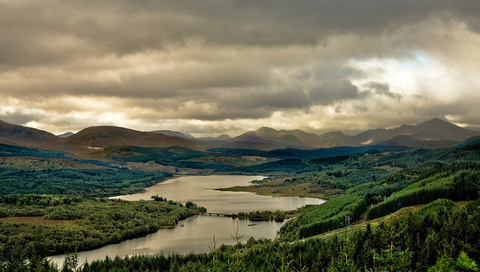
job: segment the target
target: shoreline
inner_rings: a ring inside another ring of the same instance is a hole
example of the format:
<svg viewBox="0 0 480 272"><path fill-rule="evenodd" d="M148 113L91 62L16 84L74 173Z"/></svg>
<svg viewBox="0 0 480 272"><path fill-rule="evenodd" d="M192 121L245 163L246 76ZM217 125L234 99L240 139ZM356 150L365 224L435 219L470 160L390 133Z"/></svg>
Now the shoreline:
<svg viewBox="0 0 480 272"><path fill-rule="evenodd" d="M239 192L243 192L254 193L260 195L276 197L303 197L316 198L324 200L330 199L333 196L340 195L343 191L338 189L323 188L315 192L313 192L308 188L308 184L302 184L290 186L278 186L260 185L256 185L244 186L236 186L225 188L218 188L214 190L222 191Z"/></svg>

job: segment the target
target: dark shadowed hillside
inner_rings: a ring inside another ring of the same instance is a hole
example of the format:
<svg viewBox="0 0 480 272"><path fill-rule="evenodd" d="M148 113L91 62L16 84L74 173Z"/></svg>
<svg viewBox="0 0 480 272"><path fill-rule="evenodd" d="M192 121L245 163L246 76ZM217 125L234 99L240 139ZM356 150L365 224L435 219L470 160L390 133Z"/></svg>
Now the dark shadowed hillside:
<svg viewBox="0 0 480 272"><path fill-rule="evenodd" d="M27 146L31 147L34 146L38 146L41 144L50 143L55 141L59 139L58 137L48 132L41 130L36 129L13 124L5 122L0 120L0 143L22 146Z"/></svg>
<svg viewBox="0 0 480 272"><path fill-rule="evenodd" d="M109 126L98 126L96 127L89 127L67 138L59 140L45 146L50 149L61 150L73 152L83 152L88 151L101 150L107 147L118 146L160 147L168 147L172 146L187 147L194 149L204 149L204 145L197 141L184 139L184 138L155 133L138 131L119 127Z"/></svg>
<svg viewBox="0 0 480 272"><path fill-rule="evenodd" d="M282 145L286 147L311 147L294 135L290 133L283 131L278 131L271 128L263 127L254 131L248 132L238 136L232 139L231 142L274 142Z"/></svg>

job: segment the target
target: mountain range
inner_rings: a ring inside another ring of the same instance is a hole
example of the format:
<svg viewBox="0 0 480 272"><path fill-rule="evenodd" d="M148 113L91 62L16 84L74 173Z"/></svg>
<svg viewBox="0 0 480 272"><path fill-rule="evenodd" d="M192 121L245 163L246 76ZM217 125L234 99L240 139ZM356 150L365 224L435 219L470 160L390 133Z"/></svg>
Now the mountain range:
<svg viewBox="0 0 480 272"><path fill-rule="evenodd" d="M236 137L231 140L233 142L249 142L276 143L286 147L309 148L325 148L343 146L384 145L413 147L436 148L446 147L463 141L471 137L480 135L480 132L475 131L462 128L441 119L435 118L416 125L403 125L399 127L391 129L378 129L368 130L355 135L350 136L338 131L329 132L321 135L317 135L312 133L307 133L300 130L282 130L278 131L273 129L264 127L257 130L248 132Z"/></svg>
<svg viewBox="0 0 480 272"><path fill-rule="evenodd" d="M368 130L355 135L346 135L338 130L319 135L298 130L276 130L272 128L263 127L254 131L250 131L233 138L223 135L217 138L201 138L197 139L188 134L167 130L161 130L149 132L145 132L114 126L100 126L88 127L74 134L70 133L57 136L45 131L0 121L0 143L11 145L30 147L74 153L86 153L101 150L108 147L118 146L163 147L179 146L199 150L206 150L212 148L236 148L268 150L291 148L304 149L313 149L346 146L357 146L378 145L435 148L445 147L462 142L472 137L480 135L480 132L462 128L446 121L435 118L416 125L404 125L391 129L378 129Z"/></svg>

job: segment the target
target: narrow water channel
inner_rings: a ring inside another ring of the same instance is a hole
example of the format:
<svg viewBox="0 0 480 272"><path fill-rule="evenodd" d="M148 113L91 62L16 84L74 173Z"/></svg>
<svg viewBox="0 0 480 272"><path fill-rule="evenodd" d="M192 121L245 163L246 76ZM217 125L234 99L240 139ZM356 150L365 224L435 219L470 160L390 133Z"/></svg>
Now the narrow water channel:
<svg viewBox="0 0 480 272"><path fill-rule="evenodd" d="M279 223L271 221L265 222L253 222L249 220L238 220L226 217L208 216L194 216L180 222L174 229L163 229L143 237L124 241L117 244L108 245L98 249L80 252L79 257L80 264L86 260L90 261L103 259L107 256L113 258L117 255L122 257L127 256L147 254L195 253L208 252L214 236L217 244L234 244L230 234L236 233L238 223L238 231L240 235L245 235L241 242L246 242L250 237L271 239L275 238L277 232L284 223ZM292 210L308 204L322 204L323 200L313 198L261 196L252 193L219 191L214 189L236 186L243 186L250 185L252 180L262 179L262 176L216 176L184 176L171 179L146 189L145 193L121 196L117 198L133 201L143 199L151 199L151 195L158 195L168 199L182 202L191 201L201 206L206 207L209 212L224 213L232 213L268 210L274 211L279 210ZM64 256L59 254L50 258L61 267Z"/></svg>

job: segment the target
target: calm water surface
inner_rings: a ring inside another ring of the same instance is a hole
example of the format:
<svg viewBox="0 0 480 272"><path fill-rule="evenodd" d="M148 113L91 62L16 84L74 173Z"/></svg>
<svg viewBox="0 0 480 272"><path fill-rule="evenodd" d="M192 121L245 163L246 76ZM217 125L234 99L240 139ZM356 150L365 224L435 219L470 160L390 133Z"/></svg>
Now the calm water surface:
<svg viewBox="0 0 480 272"><path fill-rule="evenodd" d="M254 222L247 220L238 220L226 217L208 216L194 216L182 221L173 229L163 229L143 237L124 241L117 244L108 245L101 248L79 253L79 262L82 263L87 259L91 261L107 257L140 255L144 254L195 253L208 252L214 235L218 245L223 244L234 244L230 235L236 233L238 223L239 234L244 236L241 242L245 242L251 237L273 239L280 228L284 223L270 222ZM182 202L191 201L201 206L206 207L209 212L224 213L233 213L263 210L292 210L308 204L322 204L323 200L313 198L261 196L252 193L219 191L214 189L250 185L252 180L264 179L260 176L185 176L171 179L148 188L145 193L116 197L131 201L143 199L150 200L152 195L158 195L168 199ZM51 258L57 265L62 263L64 255L51 256Z"/></svg>
<svg viewBox="0 0 480 272"><path fill-rule="evenodd" d="M191 201L206 208L209 212L224 213L230 213L247 212L261 210L269 210L273 211L280 210L293 210L307 204L318 204L323 203L323 200L312 198L288 197L279 197L263 196L252 193L220 191L214 189L238 186L246 186L251 185L251 180L260 180L264 178L263 176L217 176L184 176L168 180L148 188L145 193L117 197L126 200L150 200L152 195L159 195L168 199L182 202Z"/></svg>

